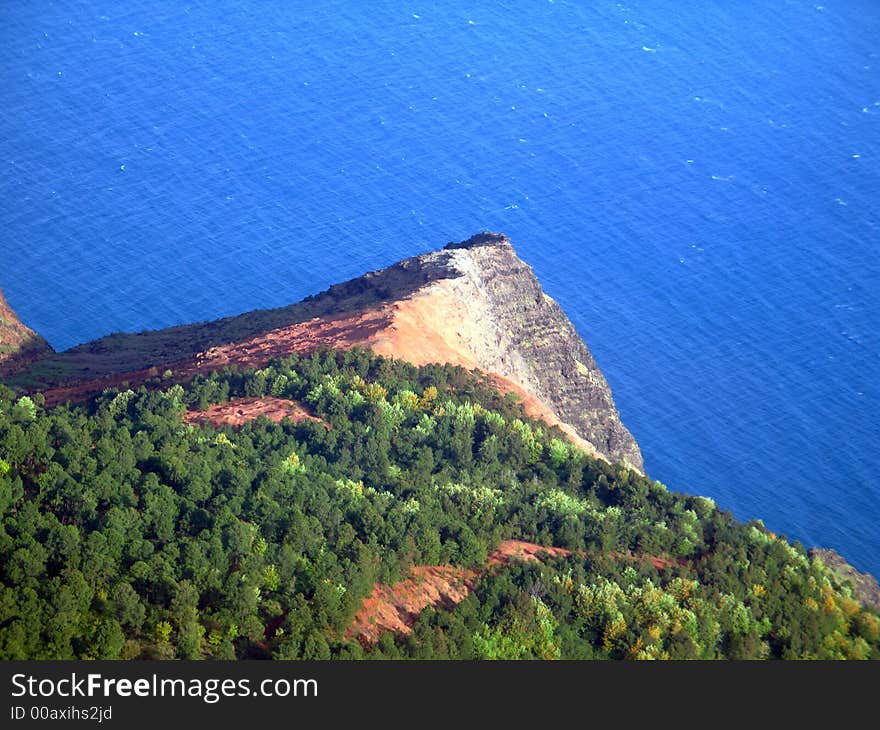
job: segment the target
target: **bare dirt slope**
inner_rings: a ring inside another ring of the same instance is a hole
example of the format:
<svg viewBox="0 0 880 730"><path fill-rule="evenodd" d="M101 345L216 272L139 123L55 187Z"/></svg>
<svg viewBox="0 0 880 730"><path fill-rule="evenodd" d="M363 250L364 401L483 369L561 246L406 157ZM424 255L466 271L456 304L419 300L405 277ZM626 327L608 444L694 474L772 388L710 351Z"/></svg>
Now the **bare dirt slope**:
<svg viewBox="0 0 880 730"><path fill-rule="evenodd" d="M256 419L261 415L276 423L288 418L295 423L305 420L310 420L320 423L325 423L322 419L313 416L295 401L271 397L236 399L210 407L203 411L186 411L183 417L184 422L194 424L210 424L216 426L228 425L236 427Z"/></svg>
<svg viewBox="0 0 880 730"><path fill-rule="evenodd" d="M361 643L367 645L375 643L384 631L409 633L421 612L429 606L450 609L466 598L480 575L487 570L507 565L514 561L538 561L544 556L556 557L569 555L570 551L561 548L547 547L519 540L509 540L502 542L488 557L484 571L448 566L416 566L407 578L390 586L376 584L370 596L365 599L352 624L346 632L346 637L358 639Z"/></svg>
<svg viewBox="0 0 880 730"><path fill-rule="evenodd" d="M406 578L392 585L376 584L357 613L345 636L356 639L366 646L374 644L384 631L408 634L422 611L429 607L450 609L465 599L481 575L507 566L514 562L538 562L550 558L565 557L573 553L569 550L557 547L548 547L521 540L512 539L501 542L497 548L489 554L482 570L449 566L415 566ZM658 572L687 564L686 560L659 556L611 552L592 557L615 561L650 563Z"/></svg>

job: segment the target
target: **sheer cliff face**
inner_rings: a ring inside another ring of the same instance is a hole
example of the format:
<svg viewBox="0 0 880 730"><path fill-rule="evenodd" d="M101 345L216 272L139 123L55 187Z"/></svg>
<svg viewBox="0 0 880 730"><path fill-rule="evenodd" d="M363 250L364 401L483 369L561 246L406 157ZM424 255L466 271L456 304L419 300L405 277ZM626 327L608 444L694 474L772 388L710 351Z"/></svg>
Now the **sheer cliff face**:
<svg viewBox="0 0 880 730"><path fill-rule="evenodd" d="M557 303L544 293L531 268L517 256L508 238L497 234L481 234L461 243L448 245L444 250L419 256L370 277L378 287L407 271L423 283L417 290L391 305L391 324L368 343L375 351L421 364L440 360L477 368L500 377L499 385L522 394L529 412L559 425L585 447L612 462L620 462L642 471L642 458L635 440L621 422L606 380L585 344Z"/></svg>
<svg viewBox="0 0 880 730"><path fill-rule="evenodd" d="M305 354L321 347L347 348L357 345L419 365L440 361L490 373L500 388L520 396L528 414L558 426L581 447L609 461L642 470L642 458L634 439L622 424L606 381L586 346L557 303L545 294L530 267L518 258L509 240L500 234L484 233L434 252L407 259L389 267L334 286L299 303L274 310L257 311L217 321L131 335L114 335L47 357L39 366L18 374L11 382L27 389L44 391L47 405L81 399L111 386L137 386L169 368L179 380L232 364L244 367L260 367L270 360L293 353Z"/></svg>
<svg viewBox="0 0 880 730"><path fill-rule="evenodd" d="M52 353L52 349L42 337L24 325L7 303L1 289L0 292L0 377L8 376L26 367L36 360Z"/></svg>

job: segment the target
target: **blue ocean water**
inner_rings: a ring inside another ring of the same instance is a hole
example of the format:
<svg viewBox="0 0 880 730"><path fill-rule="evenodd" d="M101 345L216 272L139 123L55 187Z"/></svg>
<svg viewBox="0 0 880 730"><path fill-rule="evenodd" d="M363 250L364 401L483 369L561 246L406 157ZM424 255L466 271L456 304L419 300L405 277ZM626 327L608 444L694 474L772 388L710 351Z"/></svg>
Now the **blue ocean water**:
<svg viewBox="0 0 880 730"><path fill-rule="evenodd" d="M880 362L880 6L873 0L752 2L355 2L81 1L3 4L0 8L0 284L21 316L59 350L113 331L138 331L289 303L340 281L485 229L505 232L578 327L609 379L623 418L641 445L649 474L673 488L711 496L742 519L762 517L769 528L811 545L836 547L857 567L880 574L880 486L876 477Z"/></svg>

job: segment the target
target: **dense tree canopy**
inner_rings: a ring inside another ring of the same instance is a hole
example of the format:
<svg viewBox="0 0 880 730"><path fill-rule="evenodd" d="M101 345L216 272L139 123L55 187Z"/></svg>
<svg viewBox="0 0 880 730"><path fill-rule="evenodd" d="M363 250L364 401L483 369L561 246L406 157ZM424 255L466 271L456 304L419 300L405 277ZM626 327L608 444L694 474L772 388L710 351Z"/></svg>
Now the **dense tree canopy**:
<svg viewBox="0 0 880 730"><path fill-rule="evenodd" d="M514 399L500 395L482 376L451 366L414 367L358 350L287 359L255 371L226 370L179 385L108 391L87 406L44 409L39 395L18 398L0 385L0 658L340 658L377 657L524 658L880 658L880 619L853 600L849 585L838 585L822 564L757 523L741 524L707 499L672 493L659 483L593 458L572 446L561 433L526 417ZM343 634L375 582L394 583L415 564L483 565L488 551L507 537L569 548L572 556L487 573L455 610L425 610L408 636L387 635L367 649ZM323 420L273 423L263 416L239 428L188 425L182 413L241 396L293 398ZM662 570L630 556L667 558Z"/></svg>

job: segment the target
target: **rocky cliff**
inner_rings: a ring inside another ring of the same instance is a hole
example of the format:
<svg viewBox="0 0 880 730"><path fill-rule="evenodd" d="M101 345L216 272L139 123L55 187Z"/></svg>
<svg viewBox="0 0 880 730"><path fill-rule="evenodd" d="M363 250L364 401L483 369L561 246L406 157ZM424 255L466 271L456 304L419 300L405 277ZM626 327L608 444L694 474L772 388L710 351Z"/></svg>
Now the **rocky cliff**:
<svg viewBox="0 0 880 730"><path fill-rule="evenodd" d="M479 369L493 376L500 388L520 396L528 413L561 428L585 449L608 460L642 470L642 458L635 440L622 424L607 383L589 351L558 304L545 294L530 267L519 258L509 240L501 234L485 233L337 285L302 302L278 309L258 311L217 321L137 334L117 334L43 358L10 380L23 389L44 391L48 404L79 399L110 386L143 383L170 368L177 380L231 364L253 367L294 352L302 354L323 347L367 346L380 354L420 364L443 362Z"/></svg>
<svg viewBox="0 0 880 730"><path fill-rule="evenodd" d="M527 395L527 408L588 443L591 449L609 460L642 469L642 458L636 442L620 420L607 382L588 349L559 305L545 293L530 267L517 256L509 240L501 234L480 234L460 243L448 244L443 250L402 261L397 267L425 282L413 293L395 303L392 326L371 343L375 351L421 363L437 359L477 368L507 380ZM387 269L372 276L377 284L389 274Z"/></svg>
<svg viewBox="0 0 880 730"><path fill-rule="evenodd" d="M26 367L35 361L54 352L46 340L23 324L8 304L0 289L0 378L9 376Z"/></svg>
<svg viewBox="0 0 880 730"><path fill-rule="evenodd" d="M839 581L852 583L853 589L853 596L861 605L872 608L880 614L880 587L877 580L873 575L859 572L838 553L831 549L813 548L808 551L810 557L820 559L824 564Z"/></svg>

